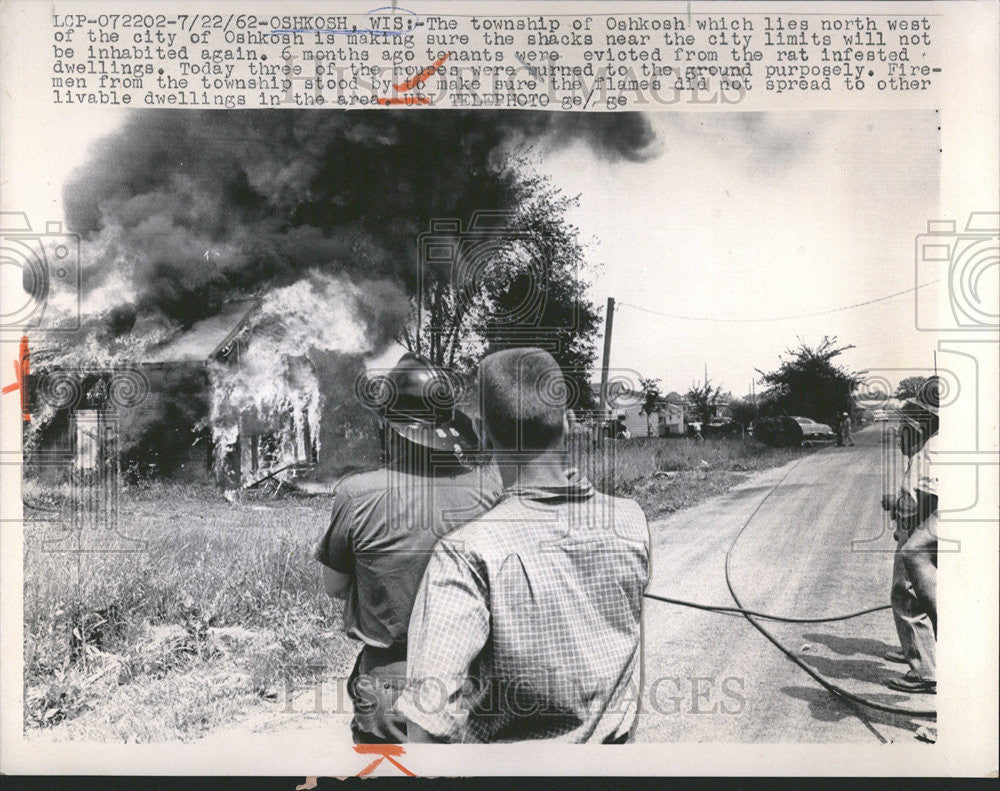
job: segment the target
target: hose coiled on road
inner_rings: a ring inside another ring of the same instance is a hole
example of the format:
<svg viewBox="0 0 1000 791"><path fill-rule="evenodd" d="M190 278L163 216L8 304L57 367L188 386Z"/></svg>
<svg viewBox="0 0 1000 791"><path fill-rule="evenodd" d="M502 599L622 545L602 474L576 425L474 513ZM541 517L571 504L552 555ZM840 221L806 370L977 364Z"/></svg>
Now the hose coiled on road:
<svg viewBox="0 0 1000 791"><path fill-rule="evenodd" d="M739 540L763 505L799 464L801 460L793 465L759 502L734 537L725 555L725 581L730 594L737 606L733 607L703 604L649 593L645 593L643 597L711 612L740 614L789 659L827 690L843 700L882 712L920 718L936 718L936 710L917 710L875 702L854 694L831 682L804 662L760 623L757 619L762 619L790 623L817 623L847 620L890 608L891 604L873 607L841 615L820 617L792 617L775 615L747 609L743 605L734 588L731 577L731 557Z"/></svg>

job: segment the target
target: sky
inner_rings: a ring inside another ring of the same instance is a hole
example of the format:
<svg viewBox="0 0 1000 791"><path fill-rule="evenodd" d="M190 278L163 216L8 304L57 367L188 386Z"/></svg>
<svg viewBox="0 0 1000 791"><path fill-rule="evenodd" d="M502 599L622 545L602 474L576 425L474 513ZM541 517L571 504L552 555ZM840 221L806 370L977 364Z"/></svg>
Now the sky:
<svg viewBox="0 0 1000 791"><path fill-rule="evenodd" d="M702 378L707 364L709 378L739 396L748 392L756 368L772 371L784 350L802 340L814 346L827 334L855 347L840 358L854 370L931 367L934 339L915 330L913 293L865 307L806 318L760 320L825 311L882 297L914 286L914 238L939 211L939 134L935 112L831 112L752 114L735 113L659 114L653 119L664 153L645 163L599 161L581 145L548 157L543 166L568 193L580 195L573 218L585 239L593 239L592 260L601 264L591 291L602 304L609 295L616 299L610 364L662 379L665 389L683 391ZM697 320L672 318L649 311L701 318Z"/></svg>
<svg viewBox="0 0 1000 791"><path fill-rule="evenodd" d="M840 359L853 370L889 371L889 380L931 367L934 338L915 329L913 293L851 310L828 312L914 287L914 239L939 212L939 130L935 112L812 112L797 113L683 112L652 115L660 155L644 162L608 161L581 143L545 154L538 165L562 189L580 199L571 216L588 248L592 298L602 306L610 295L616 302L610 366L661 379L665 390L683 391L705 376L739 396L748 392L757 369L772 370L787 347L836 335L841 343L856 345ZM89 145L124 121L124 112L65 108L30 129L14 129L4 153L4 209L25 208L35 225L62 218L61 191L68 174L85 159ZM393 348L384 355L386 363L399 352ZM821 312L825 315L769 320Z"/></svg>

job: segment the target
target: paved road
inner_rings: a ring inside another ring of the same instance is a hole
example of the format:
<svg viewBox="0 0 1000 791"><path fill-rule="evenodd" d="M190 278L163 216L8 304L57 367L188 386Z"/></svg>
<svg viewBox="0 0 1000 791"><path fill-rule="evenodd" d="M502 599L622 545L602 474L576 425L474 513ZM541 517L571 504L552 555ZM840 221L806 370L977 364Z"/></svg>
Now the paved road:
<svg viewBox="0 0 1000 791"><path fill-rule="evenodd" d="M787 466L765 472L727 494L651 524L653 559L650 592L703 603L733 605L724 578L725 553L742 525L754 514L732 555L733 584L745 607L771 613L796 616L834 615L887 603L894 543L885 529L878 501L884 484L879 426L855 434L857 447L828 447ZM785 657L740 615L721 615L650 600L644 608L644 693L637 741L834 742L913 741L915 728L928 721L858 708L838 700ZM880 702L926 710L934 708L934 696L897 694L883 684L902 669L883 660L881 654L898 643L889 610L842 622L822 624L765 624L778 638L818 672L849 691Z"/></svg>

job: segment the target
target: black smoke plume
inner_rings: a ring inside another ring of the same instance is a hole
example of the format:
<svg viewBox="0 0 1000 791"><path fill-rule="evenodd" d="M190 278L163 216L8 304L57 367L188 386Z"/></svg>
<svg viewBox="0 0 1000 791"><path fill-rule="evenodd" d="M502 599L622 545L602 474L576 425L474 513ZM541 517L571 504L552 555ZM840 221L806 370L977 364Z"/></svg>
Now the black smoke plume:
<svg viewBox="0 0 1000 791"><path fill-rule="evenodd" d="M642 114L389 110L364 111L272 110L264 111L136 111L120 129L99 141L63 190L69 228L83 237L83 300L94 311L89 326L98 342L136 350L144 338L165 339L218 312L226 300L271 294L302 281L333 278L348 285L352 318L365 327L368 352L377 351L398 335L410 312L418 281L418 238L434 218L456 218L465 223L478 210L514 210L524 198L525 182L509 164L511 158L583 141L601 158L639 160L654 155L654 132ZM317 366L321 392L338 402L323 408L350 429L352 418L340 392L353 377L342 366ZM340 351L358 367L362 356L358 349L301 349L296 352L326 359ZM316 323L337 321L332 311L317 311ZM186 422L204 425L204 413ZM323 417L324 435L335 424ZM157 447L155 435L145 445Z"/></svg>
<svg viewBox="0 0 1000 791"><path fill-rule="evenodd" d="M135 114L121 129L97 143L90 159L64 188L66 216L72 231L102 242L84 268L85 290L98 289L111 274L124 275L134 288L134 300L107 311L111 332L134 328L135 319L163 319L183 327L215 313L224 299L294 282L312 269L334 271L370 284L371 301L360 305L379 336L392 336L399 328L382 326L380 317L399 318L383 304L401 292L375 284L390 282L409 295L414 287L417 261L416 239L432 217L468 218L476 209L505 209L516 199L516 177L502 168L505 156L532 145L542 149L578 140L587 141L599 156L635 160L649 156L654 133L642 114L428 111L146 111Z"/></svg>

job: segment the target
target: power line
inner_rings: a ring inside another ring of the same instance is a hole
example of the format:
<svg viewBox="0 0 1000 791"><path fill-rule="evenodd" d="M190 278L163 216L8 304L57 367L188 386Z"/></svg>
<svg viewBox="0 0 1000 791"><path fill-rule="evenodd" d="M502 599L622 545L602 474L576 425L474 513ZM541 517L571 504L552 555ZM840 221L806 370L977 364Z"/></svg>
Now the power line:
<svg viewBox="0 0 1000 791"><path fill-rule="evenodd" d="M836 313L889 300L899 296L911 293L939 282L940 278L917 286L877 298L821 311L775 317L757 318L738 318L691 316L655 310L619 300L616 305L629 307L645 313L674 319L690 321L706 321L722 323L759 323L774 322L805 318Z"/></svg>

